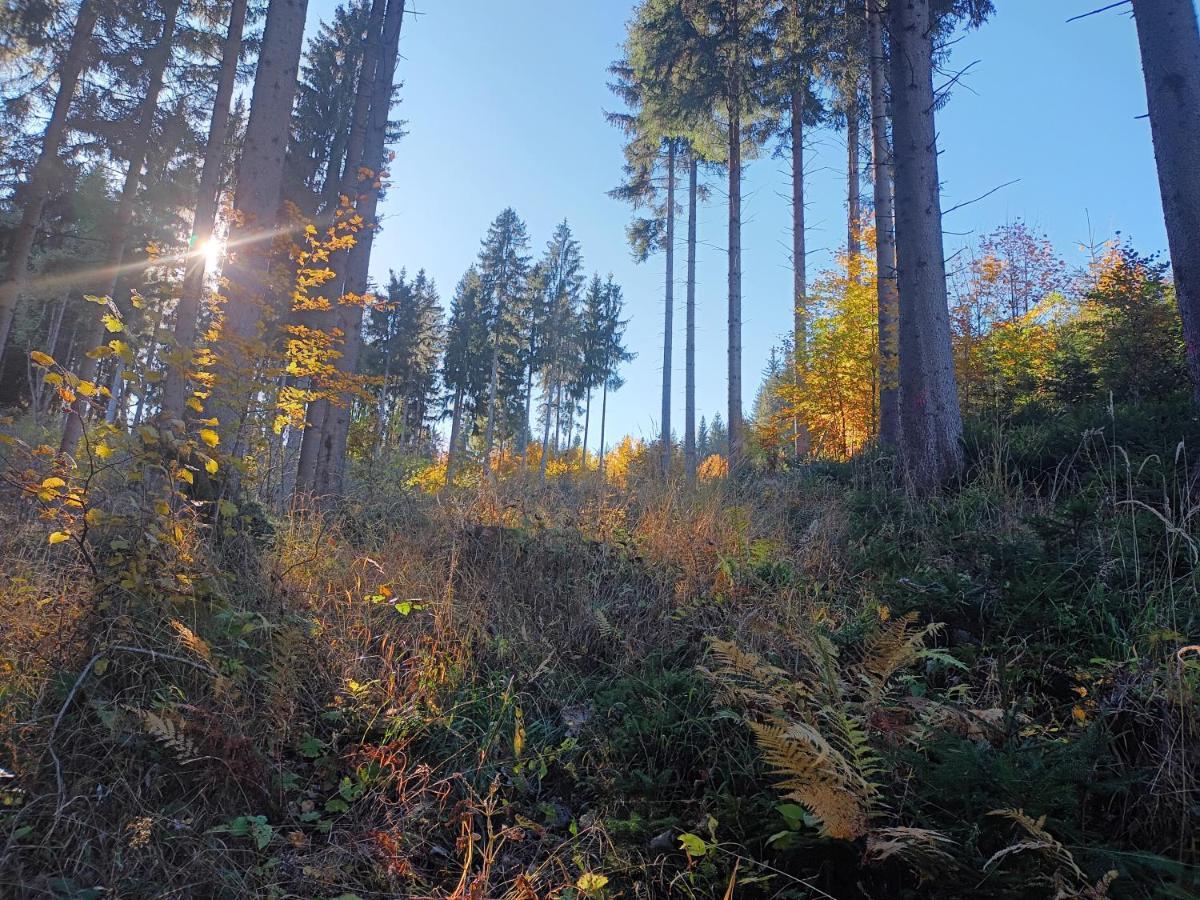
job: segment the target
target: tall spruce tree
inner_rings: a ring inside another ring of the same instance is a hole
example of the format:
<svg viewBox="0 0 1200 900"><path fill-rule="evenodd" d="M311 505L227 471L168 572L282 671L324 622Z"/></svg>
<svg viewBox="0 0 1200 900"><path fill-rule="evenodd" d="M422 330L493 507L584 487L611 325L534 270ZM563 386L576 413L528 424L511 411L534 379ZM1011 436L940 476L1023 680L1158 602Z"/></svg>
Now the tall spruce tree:
<svg viewBox="0 0 1200 900"><path fill-rule="evenodd" d="M485 472L491 472L491 456L495 445L498 423L510 424L515 420L514 409L523 408L522 395L524 369L521 351L525 317L523 307L528 300L529 240L526 227L513 208L505 208L493 222L480 250L478 268L488 333L488 354L490 359L483 458Z"/></svg>
<svg viewBox="0 0 1200 900"><path fill-rule="evenodd" d="M263 328L275 317L269 306L268 266L280 202L288 134L309 0L269 0L242 151L237 166L237 181L230 232L231 253L225 268L227 302L215 348L218 355L213 408L226 447L236 454L240 448L240 434L255 391L255 379L246 375L253 366L255 345L261 340Z"/></svg>
<svg viewBox="0 0 1200 900"><path fill-rule="evenodd" d="M438 367L445 341L444 322L436 286L421 269L414 278L409 279L404 271L390 273L385 299L368 310L364 330L367 352L362 371L378 379L378 398L376 410L376 447L381 451L394 447L403 450L414 450L426 442L437 389Z"/></svg>
<svg viewBox="0 0 1200 900"><path fill-rule="evenodd" d="M49 120L42 136L37 158L19 195L21 217L9 246L3 276L0 280L0 362L2 362L20 291L26 276L37 230L47 201L58 177L60 164L58 154L68 127L68 117L80 77L89 59L89 45L98 20L100 0L80 0L67 52L57 66L58 86Z"/></svg>
<svg viewBox="0 0 1200 900"><path fill-rule="evenodd" d="M220 66L211 112L203 165L191 226L185 276L175 314L174 342L178 352L177 358L168 367L161 406L164 420L179 419L184 415L189 373L193 366L193 353L197 335L209 255L209 245L213 238L219 201L220 184L224 170L232 100L242 48L242 41L249 0L232 0L225 38L221 46Z"/></svg>
<svg viewBox="0 0 1200 900"><path fill-rule="evenodd" d="M625 384L620 372L622 365L635 357L625 346L624 339L627 321L622 318L624 303L622 289L614 280L613 276L609 275L604 285L601 303L601 336L602 378L601 382L602 394L598 460L600 478L604 478L606 444L607 404L609 392L618 390Z"/></svg>
<svg viewBox="0 0 1200 900"><path fill-rule="evenodd" d="M461 454L468 443L469 435L479 418L490 377L489 322L482 281L477 266L472 266L459 281L451 304L442 369L442 381L450 395L450 413L452 421L447 454L447 482L452 481Z"/></svg>
<svg viewBox="0 0 1200 900"><path fill-rule="evenodd" d="M1195 162L1200 132L1200 29L1193 0L1132 0L1147 94L1149 115L1174 278L1176 298L1183 324L1188 366L1194 400L1200 406L1200 175Z"/></svg>
<svg viewBox="0 0 1200 900"><path fill-rule="evenodd" d="M142 63L144 82L137 108L136 124L125 149L127 156L125 173L115 213L107 228L105 264L96 291L98 296L112 299L117 292L139 190L143 183L143 172L167 68L170 64L181 0L165 0L160 12L157 39L146 49ZM73 455L83 434L88 407L87 400L82 396L76 398L66 418L60 444L60 452ZM102 341L106 326L99 316L83 329L83 346L90 350ZM94 354L84 356L77 373L82 382L93 382L99 369L99 357Z"/></svg>
<svg viewBox="0 0 1200 900"><path fill-rule="evenodd" d="M543 428L540 474L544 480L550 456L559 449L565 410L568 424L573 421L577 385L583 362L582 355L581 301L584 282L582 252L566 220L557 226L538 269L542 272L544 313L538 375L544 400L542 408ZM550 441L552 425L555 437L554 445Z"/></svg>
<svg viewBox="0 0 1200 900"><path fill-rule="evenodd" d="M988 0L957 0L931 4L931 0L891 0L888 9L896 216L897 272L899 295L899 391L902 458L907 479L917 490L930 490L956 473L962 463L962 426L950 338L935 120L937 104L933 84L934 61L940 39L965 15L973 25L981 22L992 9Z"/></svg>
<svg viewBox="0 0 1200 900"><path fill-rule="evenodd" d="M742 396L742 183L744 155L754 152L768 136L773 119L766 99L772 41L770 18L771 4L764 0L647 0L639 7L630 56L645 106L656 111L655 118L687 129L688 133L703 131L697 124L706 119L719 125L724 132L728 178L728 406L731 456L736 464L744 455Z"/></svg>

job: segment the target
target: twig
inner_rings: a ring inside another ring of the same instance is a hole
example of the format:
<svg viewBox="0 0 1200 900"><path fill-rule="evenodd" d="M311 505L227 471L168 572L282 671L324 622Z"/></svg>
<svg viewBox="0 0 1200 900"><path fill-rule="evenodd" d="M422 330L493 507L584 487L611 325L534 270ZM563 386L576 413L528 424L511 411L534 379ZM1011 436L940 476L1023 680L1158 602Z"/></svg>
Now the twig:
<svg viewBox="0 0 1200 900"><path fill-rule="evenodd" d="M54 740L58 730L78 691L98 661L107 654L115 651L149 656L153 660L163 659L184 664L215 676L219 674L209 665L182 657L150 649L121 645L113 645L93 655L78 676L69 691L53 722L47 741L47 746L54 763L58 800L56 811L56 818L61 814L64 804L65 785L63 779L61 761L54 748Z"/></svg>
<svg viewBox="0 0 1200 900"><path fill-rule="evenodd" d="M1118 0L1118 1L1105 6L1067 19L1066 22L1069 23L1108 11L1125 5L1132 2L1132 0Z"/></svg>
<svg viewBox="0 0 1200 900"><path fill-rule="evenodd" d="M980 201L1011 185L1018 183L1022 179L1013 179L992 189L976 198L956 205L947 210L943 210L943 216L964 207Z"/></svg>

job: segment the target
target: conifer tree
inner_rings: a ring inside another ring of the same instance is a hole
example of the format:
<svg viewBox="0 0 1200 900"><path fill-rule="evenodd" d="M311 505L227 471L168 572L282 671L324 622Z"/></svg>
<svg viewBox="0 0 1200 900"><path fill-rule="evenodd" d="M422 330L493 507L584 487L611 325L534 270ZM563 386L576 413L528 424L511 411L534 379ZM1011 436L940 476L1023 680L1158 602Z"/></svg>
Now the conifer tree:
<svg viewBox="0 0 1200 900"><path fill-rule="evenodd" d="M869 71L876 255L878 343L879 349L879 440L882 445L893 449L900 447L899 366L899 298L896 275L895 216L891 142L888 126L887 91L887 60L884 36L884 19L879 0L866 0L869 47L868 67Z"/></svg>
<svg viewBox="0 0 1200 900"><path fill-rule="evenodd" d="M180 0L165 0L162 7L157 39L147 51L143 60L145 84L137 109L136 123L126 150L128 158L121 191L115 213L107 228L105 265L96 295L112 299L116 293L139 190L143 182L142 176L167 67L170 63ZM77 397L65 421L59 451L72 455L83 434L87 403L85 398ZM106 326L99 316L84 327L83 345L88 351L102 341ZM95 379L99 366L99 357L92 354L84 356L77 373L81 381L90 383Z"/></svg>
<svg viewBox="0 0 1200 900"><path fill-rule="evenodd" d="M824 120L824 110L815 90L819 73L818 60L827 40L828 22L815 5L798 0L784 0L773 9L771 25L774 41L774 52L771 57L770 98L777 110L781 142L790 159L792 223L793 313L792 360L793 388L800 389L796 381L802 368L808 328L805 154L806 130ZM801 418L793 418L793 451L798 458L808 448Z"/></svg>
<svg viewBox="0 0 1200 900"><path fill-rule="evenodd" d="M362 342L362 323L369 290L369 270L375 233L378 228L377 211L383 192L389 142L398 136L392 126L391 113L395 100L395 73L407 0L388 0L382 23L373 75L374 88L369 105L369 115L363 137L362 164L351 171L355 181L357 202L353 208L362 225L345 262L345 277L338 309L337 326L344 336L341 356L335 361L339 371L352 377L357 373ZM353 401L353 397L345 397L340 405L331 408L322 429L324 433L322 444L324 455L317 465L322 477L317 492L333 497L342 496ZM347 157L353 157L355 139L353 126Z"/></svg>
<svg viewBox="0 0 1200 900"><path fill-rule="evenodd" d="M955 473L962 463L962 419L958 401L950 337L938 171L933 70L937 38L965 15L973 25L982 21L991 10L988 0L955 0L931 6L931 0L891 0L888 9L896 216L895 221L900 312L899 318L901 447L905 473L910 483L919 490L931 489Z"/></svg>
<svg viewBox="0 0 1200 900"><path fill-rule="evenodd" d="M763 144L772 122L766 96L771 48L770 17L771 5L765 0L646 0L639 9L639 22L650 23L636 32L634 71L641 88L643 101L660 120L688 128L688 133L703 132L700 122L718 122L724 131L729 184L728 247L728 393L730 444L733 462L740 462L743 456L742 401L742 189L743 157Z"/></svg>
<svg viewBox="0 0 1200 900"><path fill-rule="evenodd" d="M268 316L268 260L279 208L289 126L309 0L269 0L242 151L237 167L237 183L230 232L231 252L225 269L227 301L216 347L219 356L212 412L218 420L226 448L237 454L239 437L255 388L244 376L253 359L251 352Z"/></svg>
<svg viewBox="0 0 1200 900"><path fill-rule="evenodd" d="M242 40L248 0L232 0L226 34L221 50L220 68L211 112L203 165L191 227L185 277L176 311L174 339L180 357L168 369L162 397L163 419L177 419L183 417L188 375L192 362L192 353L197 335L210 243L213 237L219 200L220 182L224 167L233 91L242 50Z"/></svg>
<svg viewBox="0 0 1200 900"><path fill-rule="evenodd" d="M640 80L645 74L639 61L664 26L663 18L678 16L681 11L674 3L644 3L630 27L625 57L609 68L615 79L608 87L625 103L627 111L607 114L607 119L626 135L624 181L609 194L631 204L636 213L626 232L635 260L641 263L662 249L665 258L662 386L660 423L661 469L665 476L670 466L674 319L676 200L677 170L684 144L674 134L661 106L646 107L644 87Z"/></svg>
<svg viewBox="0 0 1200 900"><path fill-rule="evenodd" d="M610 274L605 283L601 300L602 368L602 396L598 459L600 478L604 479L607 408L608 392L620 389L624 383L620 373L621 366L635 357L624 345L624 336L627 322L621 318L624 302L621 289Z"/></svg>
<svg viewBox="0 0 1200 900"><path fill-rule="evenodd" d="M46 203L54 184L59 166L58 153L67 130L69 113L80 77L87 63L89 46L98 18L100 0L80 0L68 49L57 68L59 82L50 118L43 133L37 159L20 194L21 217L10 243L3 275L0 279L0 362L3 357L21 288L26 276L38 226Z"/></svg>
<svg viewBox="0 0 1200 900"><path fill-rule="evenodd" d="M479 399L485 395L490 376L489 325L479 270L473 265L459 281L451 305L442 370L442 382L451 395L450 400L452 421L447 456L447 482L451 481L460 455L467 442L468 432L477 420L482 407Z"/></svg>
<svg viewBox="0 0 1200 900"><path fill-rule="evenodd" d="M1177 299L1183 325L1189 373L1195 402L1200 405L1200 210L1200 179L1195 160L1200 133L1200 29L1193 0L1132 0L1141 54L1150 120Z"/></svg>
<svg viewBox="0 0 1200 900"><path fill-rule="evenodd" d="M437 386L438 365L445 340L442 313L435 285L422 269L410 281L404 272L390 274L385 300L369 309L365 323L365 335L368 352L363 372L379 378L377 412L377 447L382 450L395 438L400 449L415 449L424 440Z"/></svg>
<svg viewBox="0 0 1200 900"><path fill-rule="evenodd" d="M550 437L552 422L555 434L554 451L558 450L565 409L569 409L568 422L573 421L575 393L583 361L582 354L581 302L584 280L581 250L567 222L563 221L556 227L539 268L542 274L544 317L542 327L541 351L537 360L543 399L543 431L540 473L544 480L551 449Z"/></svg>
<svg viewBox="0 0 1200 900"><path fill-rule="evenodd" d="M522 307L528 299L529 241L526 226L512 208L506 208L494 220L481 248L478 267L482 300L487 326L490 367L488 382L483 460L485 472L491 472L491 456L496 440L498 418L503 415L508 423L514 419L514 406L521 407L521 391L525 382L521 354L524 316Z"/></svg>

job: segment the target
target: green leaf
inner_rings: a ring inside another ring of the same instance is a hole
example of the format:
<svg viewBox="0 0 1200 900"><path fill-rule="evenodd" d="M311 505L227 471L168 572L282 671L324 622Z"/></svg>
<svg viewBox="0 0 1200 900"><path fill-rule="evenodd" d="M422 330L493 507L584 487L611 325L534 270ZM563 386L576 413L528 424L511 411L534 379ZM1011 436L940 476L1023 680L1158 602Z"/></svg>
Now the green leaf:
<svg viewBox="0 0 1200 900"><path fill-rule="evenodd" d="M325 746L323 742L311 735L306 735L299 747L300 753L308 759L315 759L324 754Z"/></svg>
<svg viewBox="0 0 1200 900"><path fill-rule="evenodd" d="M269 844L274 834L274 830L272 826L268 824L264 816L251 817L251 832L258 849L262 850Z"/></svg>
<svg viewBox="0 0 1200 900"><path fill-rule="evenodd" d="M679 836L679 841L681 848L691 857L697 858L705 856L709 849L709 845L700 836L690 833L685 833Z"/></svg>

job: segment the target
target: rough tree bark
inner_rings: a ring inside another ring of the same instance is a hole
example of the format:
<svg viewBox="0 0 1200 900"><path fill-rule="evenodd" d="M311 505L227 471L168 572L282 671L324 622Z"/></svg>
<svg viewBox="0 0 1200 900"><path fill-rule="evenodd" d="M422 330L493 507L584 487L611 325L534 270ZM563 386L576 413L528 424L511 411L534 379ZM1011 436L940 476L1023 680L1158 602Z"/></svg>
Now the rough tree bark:
<svg viewBox="0 0 1200 900"><path fill-rule="evenodd" d="M447 452L447 459L446 482L447 486L451 486L457 460L462 416L463 389L459 386L456 390L453 406L451 430Z"/></svg>
<svg viewBox="0 0 1200 900"><path fill-rule="evenodd" d="M242 47L242 41L248 0L233 0L221 61L189 243L189 251L180 298L177 305L174 338L177 357L169 367L164 385L161 409L164 420L181 419L185 416L186 394L204 289L207 257L206 248L213 234L219 202L220 181L230 116L230 108Z"/></svg>
<svg viewBox="0 0 1200 900"><path fill-rule="evenodd" d="M667 198L665 263L666 267L661 414L661 471L664 476L669 476L672 452L671 439L671 406L673 351L674 283L675 217L675 173L677 153L677 141L673 138L668 141L667 162Z"/></svg>
<svg viewBox="0 0 1200 900"><path fill-rule="evenodd" d="M256 387L246 370L254 364L254 347L267 323L274 318L268 307L270 246L274 239L284 165L309 0L269 0L242 153L237 166L237 185L230 234L230 248L224 272L228 284L224 318L215 348L218 354L213 414L218 418L224 446L233 454L240 452L240 431Z"/></svg>
<svg viewBox="0 0 1200 900"><path fill-rule="evenodd" d="M740 62L735 51L731 61L728 79L728 158L729 173L728 238L728 422L729 462L731 471L735 470L744 459L744 435L742 401L742 333L741 179L742 173L741 150L741 81L739 69ZM737 5L735 0L733 29L736 34L740 29L737 19Z"/></svg>
<svg viewBox="0 0 1200 900"><path fill-rule="evenodd" d="M14 231L3 278L0 282L0 363L2 361L20 291L26 276L30 257L46 200L53 185L59 164L58 153L66 130L69 111L80 76L87 61L87 52L98 17L98 0L82 0L68 49L59 68L59 84L51 117L43 134L39 155L28 181L19 192L22 205L21 218Z"/></svg>
<svg viewBox="0 0 1200 900"><path fill-rule="evenodd" d="M883 19L878 0L866 0L869 42L869 63L872 143L874 176L874 205L876 236L879 365L879 440L884 447L897 448L900 443L900 417L898 379L898 325L899 301L896 277L895 215L886 94L887 84L886 59L883 36Z"/></svg>
<svg viewBox="0 0 1200 900"><path fill-rule="evenodd" d="M97 295L111 298L115 295L124 260L125 245L132 220L143 168L148 149L165 72L170 60L176 20L180 5L179 0L164 5L163 29L157 42L147 58L148 76L146 92L139 105L136 124L127 147L129 160L116 211L108 223L105 264L101 274L105 280ZM99 358L85 354L104 340L106 329L99 315L84 325L84 356L76 374L84 382L94 382L98 370ZM87 400L82 397L76 399L66 417L59 452L73 454L84 430L84 420L88 407Z"/></svg>
<svg viewBox="0 0 1200 900"><path fill-rule="evenodd" d="M353 297L365 297L369 287L369 268L377 219L377 212L387 154L387 138L399 44L405 10L405 0L390 0L384 18L382 51L376 68L375 89L363 157L364 169L370 172L365 188L360 186L361 200L357 208L365 225L349 255L344 292ZM331 406L327 428L329 433L323 443L328 446L327 462L320 470L326 474L322 492L339 498L343 492L347 447L352 409L352 398L347 398L341 406ZM350 374L357 373L362 340L362 325L364 310L361 302L342 306L341 328L345 336L342 356L338 361L339 369Z"/></svg>
<svg viewBox="0 0 1200 900"><path fill-rule="evenodd" d="M793 239L793 300L794 306L793 357L793 386L798 392L801 385L802 372L808 346L808 304L807 300L805 194L804 157L804 89L802 85L794 90L791 97L791 146ZM793 417L794 454L798 459L808 452L809 434L804 422L798 414ZM795 13L799 17L799 4Z"/></svg>
<svg viewBox="0 0 1200 900"><path fill-rule="evenodd" d="M957 472L962 462L962 422L958 401L950 338L934 111L931 19L929 0L890 0L889 9L897 251L900 310L900 394L903 466L909 483L917 490L931 490Z"/></svg>
<svg viewBox="0 0 1200 900"><path fill-rule="evenodd" d="M1200 159L1197 155L1200 144L1200 32L1193 0L1134 0L1133 5L1147 94L1148 108L1178 306L1181 314L1189 373L1195 401L1200 406Z"/></svg>
<svg viewBox="0 0 1200 900"><path fill-rule="evenodd" d="M607 400L608 390L608 378L606 377L603 385L602 394L601 415L599 441L599 475L602 482L605 480L605 449Z"/></svg>
<svg viewBox="0 0 1200 900"><path fill-rule="evenodd" d="M685 426L684 451L686 476L690 484L695 481L697 470L696 428L695 415L695 356L697 219L698 203L698 158L693 148L689 155L687 260L685 346Z"/></svg>
<svg viewBox="0 0 1200 900"><path fill-rule="evenodd" d="M382 29L386 0L373 0L362 40L362 58L346 146L343 171L340 179L339 196L351 200L359 195L360 167L363 162L374 97L376 73L384 39ZM320 481L329 479L320 472L328 463L327 426L334 420L330 415L332 405L327 397L320 397L308 404L295 485L295 495L300 496L313 493ZM330 267L336 276L326 285L331 307L311 317L315 326L328 332L337 325L340 298L343 293L349 251L339 251L331 261Z"/></svg>
<svg viewBox="0 0 1200 900"><path fill-rule="evenodd" d="M846 115L847 119L847 168L848 182L847 205L847 240L848 274L851 280L856 282L861 280L861 267L860 263L861 249L861 207L860 112L857 91L847 99Z"/></svg>

